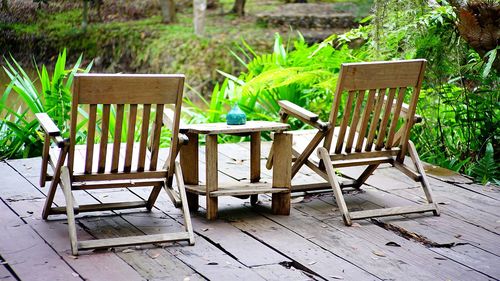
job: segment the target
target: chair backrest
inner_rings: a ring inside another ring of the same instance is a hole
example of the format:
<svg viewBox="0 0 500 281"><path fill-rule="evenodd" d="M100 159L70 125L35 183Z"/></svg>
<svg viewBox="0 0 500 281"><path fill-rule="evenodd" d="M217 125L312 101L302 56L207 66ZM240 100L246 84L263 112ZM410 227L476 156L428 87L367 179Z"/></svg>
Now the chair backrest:
<svg viewBox="0 0 500 281"><path fill-rule="evenodd" d="M337 136L334 150L334 154L390 149L397 146L401 149L400 156L405 154L407 143L412 125L426 63L424 59L415 60L361 63L352 63L342 64L329 120L334 128L338 122L341 130L335 132ZM324 143L325 148L330 151L333 139L334 131L332 128L327 136ZM405 100L409 102L408 110L404 116L400 114Z"/></svg>
<svg viewBox="0 0 500 281"><path fill-rule="evenodd" d="M85 153L84 174L153 171L157 170L159 148L164 106L170 104L174 106L174 119L171 130L172 134L167 167L173 167L178 146L178 135L184 80L184 75L138 74L76 74L74 78L70 130L70 144L68 162L69 169L73 173L75 157L75 144L80 121L79 108L88 108L87 137ZM140 124L140 135L139 146L134 146L136 124ZM150 152L150 158L146 161L147 148ZM121 145L122 137L126 142L123 149ZM124 161L120 162L120 154L124 155ZM108 145L112 145L112 149L108 149Z"/></svg>

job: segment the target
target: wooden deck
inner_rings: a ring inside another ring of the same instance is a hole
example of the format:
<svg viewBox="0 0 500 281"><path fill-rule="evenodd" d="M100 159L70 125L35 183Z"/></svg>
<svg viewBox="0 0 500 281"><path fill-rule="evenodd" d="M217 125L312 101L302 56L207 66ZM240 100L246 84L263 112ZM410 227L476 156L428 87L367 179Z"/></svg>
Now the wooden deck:
<svg viewBox="0 0 500 281"><path fill-rule="evenodd" d="M40 217L47 188L38 188L40 158L0 162L0 280L226 280L500 280L500 189L473 184L470 179L431 167L431 184L443 214L439 218L428 214L359 221L352 227L344 227L331 193L293 194L291 216L277 216L270 214L270 196L261 195L259 205L253 208L247 200L223 196L219 200L219 219L207 222L202 196L200 212L192 214L196 237L195 247L180 243L164 245L118 248L106 251L84 252L78 257L71 256L66 222L63 215L44 222ZM153 212L149 213L142 210L113 212L97 217L93 214L80 215L78 221L78 234L80 238L124 236L177 228L182 222L182 218L163 192ZM364 192L346 196L347 205L361 209L375 208L385 204L400 205L423 200L421 190L394 169L389 167L378 170L369 180ZM227 182L241 181L248 178L249 144L220 145L219 180ZM147 192L143 187L112 192L106 191L82 192L76 196L79 202L108 202L130 198L143 198ZM318 178L305 169L293 182L310 183L319 182ZM263 167L266 159L262 158L262 181L269 181L272 174ZM346 168L343 172L346 176L353 176L358 171ZM265 156L270 146L266 142L262 149ZM56 203L64 202L60 192L56 197Z"/></svg>

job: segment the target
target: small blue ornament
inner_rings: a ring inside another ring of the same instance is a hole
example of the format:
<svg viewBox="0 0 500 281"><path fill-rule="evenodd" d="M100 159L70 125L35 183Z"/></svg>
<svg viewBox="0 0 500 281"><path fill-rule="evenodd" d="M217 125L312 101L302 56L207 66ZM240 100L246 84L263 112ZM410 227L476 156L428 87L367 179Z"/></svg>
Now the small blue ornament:
<svg viewBox="0 0 500 281"><path fill-rule="evenodd" d="M236 103L228 113L226 117L226 123L229 125L244 125L246 122L246 115L239 107Z"/></svg>

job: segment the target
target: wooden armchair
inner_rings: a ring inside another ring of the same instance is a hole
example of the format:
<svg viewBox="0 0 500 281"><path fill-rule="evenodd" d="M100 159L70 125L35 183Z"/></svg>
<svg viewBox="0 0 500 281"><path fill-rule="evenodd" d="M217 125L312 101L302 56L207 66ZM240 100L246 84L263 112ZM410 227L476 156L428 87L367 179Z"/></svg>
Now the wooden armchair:
<svg viewBox="0 0 500 281"><path fill-rule="evenodd" d="M59 130L46 113L36 114L45 134L40 185L44 187L46 180L52 180L47 196L42 216L46 219L53 214L67 214L72 254L77 255L78 250L185 240L194 245L194 237L180 165L175 160L183 141L179 137L179 125L184 79L184 75L120 75L98 74L76 74L74 80L69 139L63 139ZM81 212L112 210L144 207L148 210L152 209L163 186L175 205L183 208L185 232L82 241L78 241L76 236L75 215ZM83 190L139 187L152 186L148 200L84 205L77 205L73 192L77 190ZM172 135L168 157L164 167L157 168L164 107L167 103L175 107L171 131ZM76 139L79 128L79 109L88 108L87 136L86 145L76 145ZM52 207L58 184L62 188L66 203L64 207ZM134 138L138 112L142 112L140 119L140 143L134 143ZM48 164L52 167L53 175L47 175ZM126 133L126 143L121 143L122 133ZM178 191L173 189L174 176ZM51 140L58 146L51 149Z"/></svg>
<svg viewBox="0 0 500 281"><path fill-rule="evenodd" d="M351 220L432 211L435 215L439 215L438 207L432 197L431 189L414 145L409 139L411 129L414 123L421 122L421 118L415 114L416 106L424 73L426 60L417 60L342 64L332 107L328 122L322 122L317 115L288 101L279 101L281 108L281 122L287 122L289 117L294 117L316 128L312 130L290 132L293 136L293 149L292 179L304 164L326 180L333 190L340 211L346 225L352 225ZM428 204L417 206L399 207L353 212L349 212L342 193L343 188L359 189L362 185L381 163L389 163L409 177L420 183L427 198ZM335 169L349 166L367 166L357 179L348 181L340 181ZM324 184L292 186L292 191L301 191L326 188ZM408 167L404 161L407 151L415 168ZM272 149L268 159L267 168L273 167ZM405 104L405 100L409 100L409 105ZM317 157L312 153L317 150Z"/></svg>

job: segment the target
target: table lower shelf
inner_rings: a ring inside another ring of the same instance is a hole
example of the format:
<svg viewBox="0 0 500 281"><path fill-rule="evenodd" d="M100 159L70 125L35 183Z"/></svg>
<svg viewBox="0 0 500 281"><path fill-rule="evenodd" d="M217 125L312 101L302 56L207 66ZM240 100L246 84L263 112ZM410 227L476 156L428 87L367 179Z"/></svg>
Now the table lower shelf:
<svg viewBox="0 0 500 281"><path fill-rule="evenodd" d="M287 188L274 188L268 183L247 183L233 184L229 186L219 186L217 191L210 192L210 197L227 196L234 196L249 195L269 193L287 193L291 191ZM206 196L207 191L205 185L185 185L186 191L196 194Z"/></svg>

